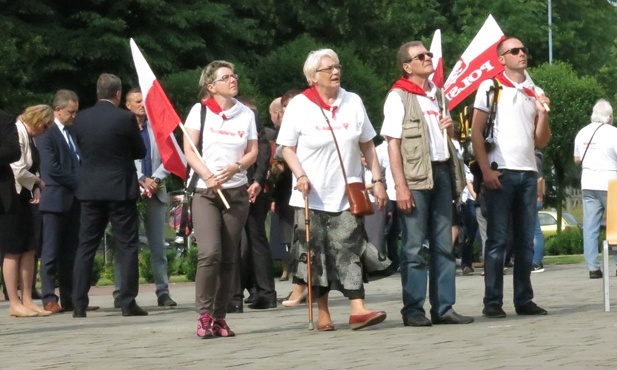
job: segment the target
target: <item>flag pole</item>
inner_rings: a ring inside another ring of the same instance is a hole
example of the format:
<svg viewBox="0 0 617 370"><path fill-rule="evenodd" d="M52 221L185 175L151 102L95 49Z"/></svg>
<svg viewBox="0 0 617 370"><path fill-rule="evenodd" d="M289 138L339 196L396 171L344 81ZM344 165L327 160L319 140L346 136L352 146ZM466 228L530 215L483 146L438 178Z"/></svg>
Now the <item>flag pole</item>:
<svg viewBox="0 0 617 370"><path fill-rule="evenodd" d="M446 101L445 95L443 89L441 89L442 93L441 92L442 106L442 117L445 117L447 112ZM448 136L447 129L443 128L444 148L444 153L448 153L448 142L449 138Z"/></svg>
<svg viewBox="0 0 617 370"><path fill-rule="evenodd" d="M182 123L178 124L182 131L185 136L189 139L188 141L191 147L195 154L198 154L199 152L196 147ZM224 195L219 188L217 191L218 194L224 204L226 208L226 209L230 209L230 207ZM205 165L205 161L201 155L198 155L198 156L204 165Z"/></svg>

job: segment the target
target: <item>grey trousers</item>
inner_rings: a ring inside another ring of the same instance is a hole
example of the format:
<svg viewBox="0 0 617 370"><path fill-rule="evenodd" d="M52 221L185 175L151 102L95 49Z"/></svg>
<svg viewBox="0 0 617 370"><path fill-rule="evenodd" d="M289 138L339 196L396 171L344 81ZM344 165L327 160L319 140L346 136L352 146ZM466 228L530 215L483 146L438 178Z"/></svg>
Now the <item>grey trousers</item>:
<svg viewBox="0 0 617 370"><path fill-rule="evenodd" d="M226 310L231 294L230 288L233 275L233 267L236 255L240 245L241 234L247 220L249 209L247 186L242 186L232 189L222 189L231 209L226 209L223 203L215 191L202 189L196 191L192 201L192 218L198 251L195 283L196 295L196 311L202 314L210 314L216 318L225 318Z"/></svg>

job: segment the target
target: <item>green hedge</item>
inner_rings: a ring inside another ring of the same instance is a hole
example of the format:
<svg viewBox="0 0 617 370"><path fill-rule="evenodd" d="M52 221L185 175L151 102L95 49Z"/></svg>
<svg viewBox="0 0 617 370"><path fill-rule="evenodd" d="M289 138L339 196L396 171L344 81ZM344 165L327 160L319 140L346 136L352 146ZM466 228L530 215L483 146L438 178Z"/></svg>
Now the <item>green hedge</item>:
<svg viewBox="0 0 617 370"><path fill-rule="evenodd" d="M545 255L560 255L583 254L583 236L579 229L575 228L569 230L565 230L553 237L547 239L545 247Z"/></svg>

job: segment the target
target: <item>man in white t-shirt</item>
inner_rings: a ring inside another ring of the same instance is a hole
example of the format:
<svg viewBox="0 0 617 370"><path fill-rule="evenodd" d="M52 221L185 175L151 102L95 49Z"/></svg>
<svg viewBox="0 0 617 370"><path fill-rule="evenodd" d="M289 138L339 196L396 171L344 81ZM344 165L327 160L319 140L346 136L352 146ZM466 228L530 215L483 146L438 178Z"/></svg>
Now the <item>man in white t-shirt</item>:
<svg viewBox="0 0 617 370"><path fill-rule="evenodd" d="M487 238L485 248L485 291L483 315L490 318L503 318L507 316L503 308L503 271L509 223L512 219L515 266L513 274L514 286L514 306L518 315L547 315L546 311L533 303L533 291L530 279L534 249L533 239L536 219L537 169L533 147L543 148L548 142L551 135L546 108L550 102L540 89L535 86L526 72L527 64L527 48L517 38L506 38L497 45L496 51L504 70L494 78L502 85L499 94L488 93L494 85L493 80L486 80L480 86L475 97L472 130L472 140L474 152L481 170L484 183L483 188L487 209ZM498 96L493 135L494 145L487 153L483 133L494 96Z"/></svg>
<svg viewBox="0 0 617 370"><path fill-rule="evenodd" d="M391 169L395 185L397 206L401 210L402 246L400 257L400 266L403 294L403 307L401 312L405 326L429 326L433 324L465 324L473 322L475 318L460 315L453 310L456 295L455 282L456 263L452 251L452 201L454 197L451 176L452 157L447 149L447 142L442 133L444 129L453 135L452 120L447 114L442 114L436 88L428 78L434 71L432 64L432 55L419 40L401 45L396 59L404 76L395 83L387 97L384 107L384 120L381 133L387 141ZM427 292L427 281L430 285L429 294L431 320L425 316L424 304ZM428 238L430 245L428 256L423 250L423 242ZM431 279L427 278L427 269Z"/></svg>
<svg viewBox="0 0 617 370"><path fill-rule="evenodd" d="M617 179L617 129L613 125L613 109L608 101L601 99L595 104L591 117L591 123L580 130L575 138L574 149L574 160L576 164L581 164L582 170L581 185L583 201L583 220L584 254L588 269L590 279L596 279L604 277L598 261L598 237L601 219L606 210L607 202L607 193L609 180Z"/></svg>

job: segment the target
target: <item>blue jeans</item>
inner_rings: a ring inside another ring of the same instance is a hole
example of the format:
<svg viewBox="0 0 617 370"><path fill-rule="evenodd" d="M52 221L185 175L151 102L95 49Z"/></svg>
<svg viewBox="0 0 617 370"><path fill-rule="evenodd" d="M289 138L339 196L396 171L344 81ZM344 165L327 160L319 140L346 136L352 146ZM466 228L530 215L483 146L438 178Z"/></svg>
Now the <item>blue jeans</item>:
<svg viewBox="0 0 617 370"><path fill-rule="evenodd" d="M602 216L606 210L607 202L607 191L593 190L588 190L582 189L583 207L583 227L584 249L584 255L589 271L600 269L598 258L598 242L599 230Z"/></svg>
<svg viewBox="0 0 617 370"><path fill-rule="evenodd" d="M485 255L485 289L484 306L503 306L503 279L504 255L506 250L509 222L512 221L513 252L515 263L513 271L514 303L515 308L533 300L533 291L530 279L534 251L533 238L537 215L536 206L537 186L536 173L531 171L521 171L503 170L499 179L503 188L497 190L485 189L487 208L487 237Z"/></svg>
<svg viewBox="0 0 617 370"><path fill-rule="evenodd" d="M400 255L401 278L403 291L403 307L401 311L403 318L413 316L426 315L423 306L426 298L427 288L427 269L430 275L429 284L429 298L432 316L443 316L451 310L455 302L455 275L456 263L452 251L452 192L449 166L445 164L433 165L434 188L430 190L412 190L412 194L416 207L408 214L401 213L402 241L402 247ZM422 245L425 239L429 239L428 262L425 258L426 254L422 250Z"/></svg>
<svg viewBox="0 0 617 370"><path fill-rule="evenodd" d="M461 267L472 267L473 257L473 248L478 229L478 224L476 216L476 201L470 198L463 204L463 212L462 212L465 229L465 240L461 255Z"/></svg>
<svg viewBox="0 0 617 370"><path fill-rule="evenodd" d="M541 229L540 222L538 217L536 217L536 223L534 235L534 250L533 263L534 265L543 266L544 247L545 247L543 234ZM542 208L542 202L537 200L537 206L536 208L539 212Z"/></svg>

